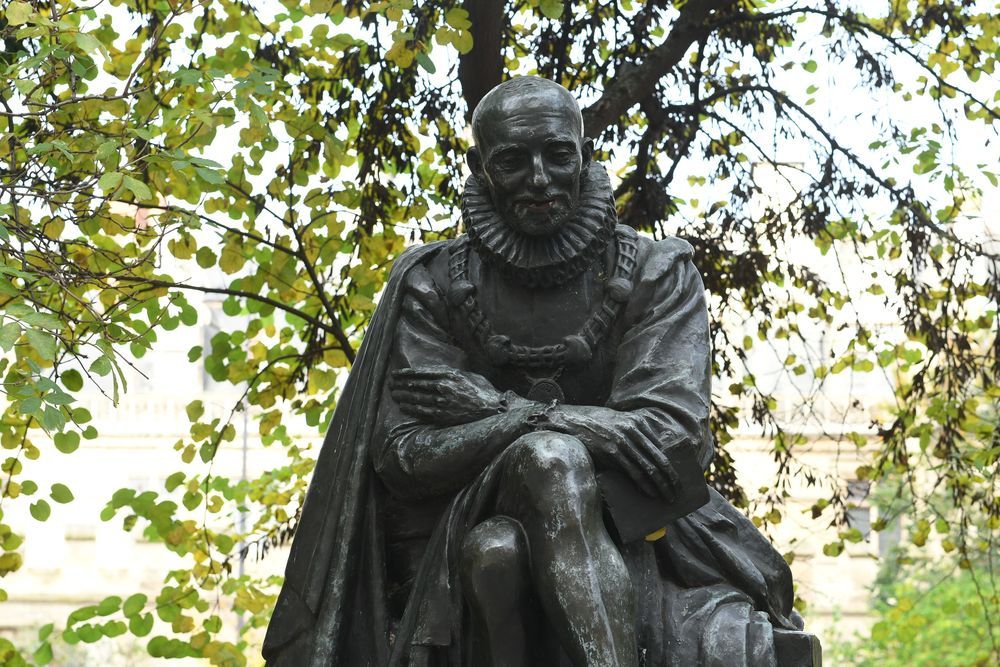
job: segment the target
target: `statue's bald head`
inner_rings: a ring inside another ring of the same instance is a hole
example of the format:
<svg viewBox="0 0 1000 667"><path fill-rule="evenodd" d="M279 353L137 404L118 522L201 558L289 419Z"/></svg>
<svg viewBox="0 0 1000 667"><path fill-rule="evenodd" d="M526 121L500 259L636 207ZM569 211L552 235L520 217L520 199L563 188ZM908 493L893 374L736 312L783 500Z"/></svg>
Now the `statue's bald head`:
<svg viewBox="0 0 1000 667"><path fill-rule="evenodd" d="M589 165L593 148L592 142L584 137L581 111L574 97L562 85L537 77L519 77L507 81L490 91L474 109L472 121L475 145L469 149L468 158L471 171L488 189L496 210L516 230L534 236L548 235L563 225L579 201L581 174Z"/></svg>
<svg viewBox="0 0 1000 667"><path fill-rule="evenodd" d="M520 76L508 80L495 87L486 94L473 111L472 120L472 130L475 143L480 146L488 142L490 126L503 122L511 112L528 108L541 108L564 111L573 124L573 128L582 138L583 130L583 122L581 110L575 98L564 86L550 80L534 76Z"/></svg>

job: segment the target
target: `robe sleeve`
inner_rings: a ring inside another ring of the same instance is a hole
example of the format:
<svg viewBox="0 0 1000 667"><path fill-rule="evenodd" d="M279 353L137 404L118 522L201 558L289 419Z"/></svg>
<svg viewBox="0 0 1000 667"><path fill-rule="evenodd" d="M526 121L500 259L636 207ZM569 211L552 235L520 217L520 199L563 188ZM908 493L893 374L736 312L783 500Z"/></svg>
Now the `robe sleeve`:
<svg viewBox="0 0 1000 667"><path fill-rule="evenodd" d="M668 238L657 242L643 242L639 253L646 252L632 294L624 313L626 329L617 352L613 384L607 407L631 414L634 419L644 420L654 433L660 434L660 449L686 440L692 447L702 468L706 468L714 453L714 447L709 427L711 368L711 350L708 315L702 280L691 260L693 249L687 242L676 238Z"/></svg>
<svg viewBox="0 0 1000 667"><path fill-rule="evenodd" d="M421 265L413 268L407 275L398 326L394 339L388 371L419 366L444 366L465 371L468 363L466 354L454 345L443 325L447 320L444 298L426 267ZM399 497L433 495L435 490L427 488L426 493L414 493L413 457L423 440L431 435L433 427L403 413L391 397L387 382L381 397L376 446L373 452L374 467L385 484Z"/></svg>

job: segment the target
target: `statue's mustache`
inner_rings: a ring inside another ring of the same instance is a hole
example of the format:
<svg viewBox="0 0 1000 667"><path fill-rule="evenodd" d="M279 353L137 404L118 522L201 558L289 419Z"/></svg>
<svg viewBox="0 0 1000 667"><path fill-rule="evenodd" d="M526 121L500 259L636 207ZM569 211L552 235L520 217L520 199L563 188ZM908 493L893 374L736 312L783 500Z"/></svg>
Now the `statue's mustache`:
<svg viewBox="0 0 1000 667"><path fill-rule="evenodd" d="M533 193L518 196L512 199L514 204L528 205L548 202L561 203L566 205L570 205L570 197L566 194L562 192L553 192L551 193L541 193L537 194Z"/></svg>

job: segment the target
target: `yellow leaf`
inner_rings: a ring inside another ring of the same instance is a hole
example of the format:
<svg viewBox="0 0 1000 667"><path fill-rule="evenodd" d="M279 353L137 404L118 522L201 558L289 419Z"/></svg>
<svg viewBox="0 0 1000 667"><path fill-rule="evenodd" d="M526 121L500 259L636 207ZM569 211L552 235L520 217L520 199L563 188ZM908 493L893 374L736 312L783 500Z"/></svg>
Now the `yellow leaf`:
<svg viewBox="0 0 1000 667"><path fill-rule="evenodd" d="M16 0L7 7L5 14L7 21L10 26L16 26L24 24L33 13L31 6L27 3Z"/></svg>
<svg viewBox="0 0 1000 667"><path fill-rule="evenodd" d="M455 34L452 41L461 54L466 54L471 51L473 44L473 39L470 32L463 30L456 33Z"/></svg>
<svg viewBox="0 0 1000 667"><path fill-rule="evenodd" d="M246 258L233 245L226 245L223 249L219 264L220 268L227 274L232 274L240 270L246 262Z"/></svg>

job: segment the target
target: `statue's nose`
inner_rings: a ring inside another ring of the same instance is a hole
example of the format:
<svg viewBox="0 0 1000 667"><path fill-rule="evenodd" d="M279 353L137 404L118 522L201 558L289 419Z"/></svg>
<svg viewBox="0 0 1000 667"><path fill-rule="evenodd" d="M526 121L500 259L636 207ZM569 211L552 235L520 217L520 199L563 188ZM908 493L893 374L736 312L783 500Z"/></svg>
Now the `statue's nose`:
<svg viewBox="0 0 1000 667"><path fill-rule="evenodd" d="M539 190L543 190L547 188L551 181L549 174L542 155L535 155L532 160L532 166L529 185L534 189Z"/></svg>

